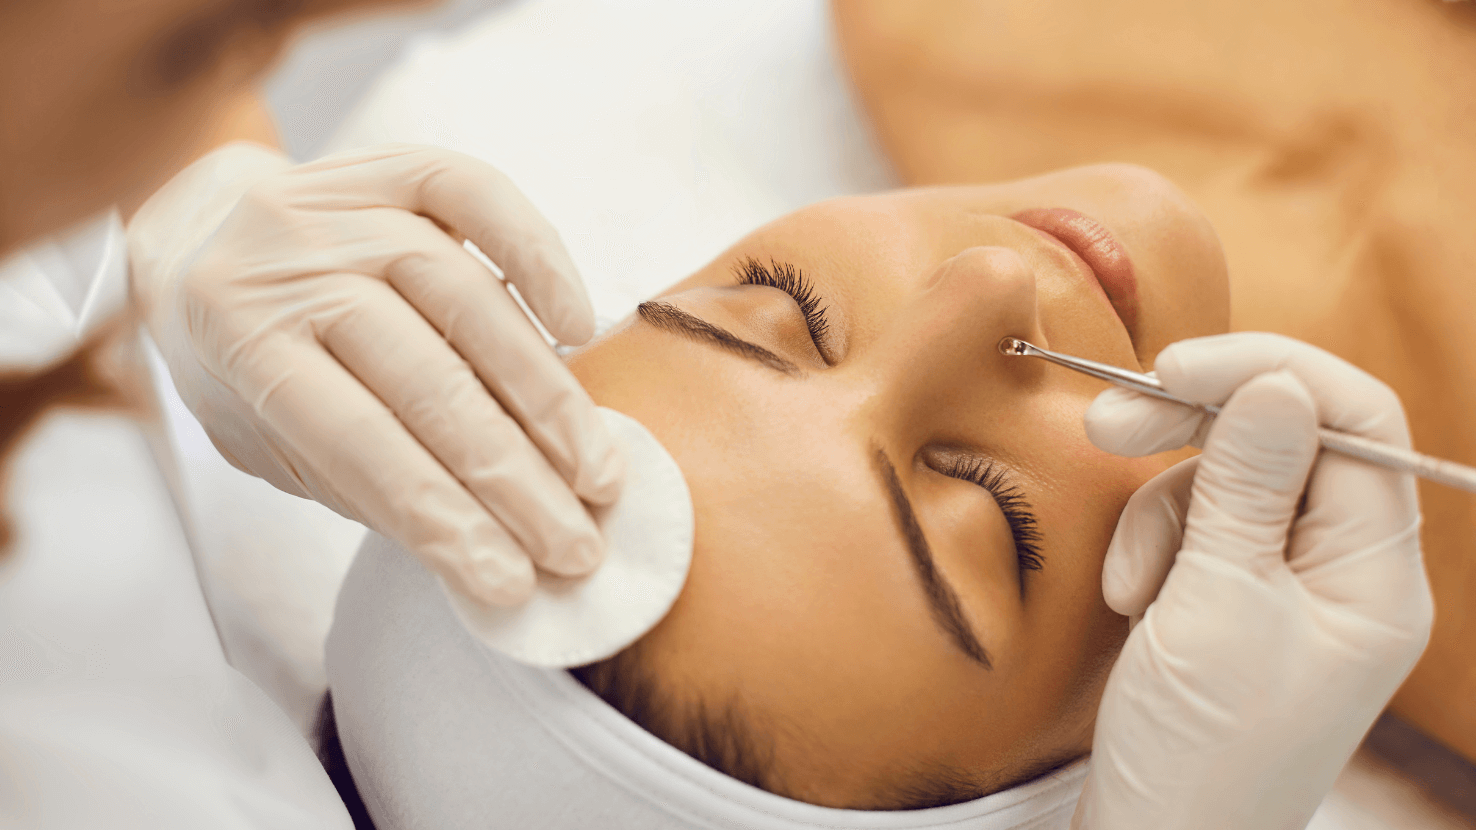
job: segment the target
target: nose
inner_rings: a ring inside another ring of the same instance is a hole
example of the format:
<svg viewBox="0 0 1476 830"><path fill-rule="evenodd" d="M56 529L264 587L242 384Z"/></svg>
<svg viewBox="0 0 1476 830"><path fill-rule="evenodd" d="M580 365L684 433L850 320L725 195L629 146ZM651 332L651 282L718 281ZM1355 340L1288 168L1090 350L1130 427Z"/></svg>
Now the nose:
<svg viewBox="0 0 1476 830"><path fill-rule="evenodd" d="M960 367L960 360L993 358L1000 338L1014 336L1037 342L1040 326L1035 273L1023 256L1013 248L984 246L965 249L937 266L894 319L893 333L900 342L892 344L891 353L908 355L907 363L943 361Z"/></svg>
<svg viewBox="0 0 1476 830"><path fill-rule="evenodd" d="M1005 335L1019 337L1038 344L1044 344L1038 304L1035 272L1019 252L1006 247L973 247L939 264L892 318L892 324L876 344L885 364L883 371L895 400L940 402L987 392L1003 379L1025 380L1031 373L1017 360L1001 354L996 346Z"/></svg>

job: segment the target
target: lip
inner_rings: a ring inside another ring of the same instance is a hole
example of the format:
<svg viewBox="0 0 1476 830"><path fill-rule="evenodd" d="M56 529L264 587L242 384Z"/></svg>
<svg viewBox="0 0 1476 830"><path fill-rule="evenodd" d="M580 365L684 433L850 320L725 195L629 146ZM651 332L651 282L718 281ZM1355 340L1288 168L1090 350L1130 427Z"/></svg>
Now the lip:
<svg viewBox="0 0 1476 830"><path fill-rule="evenodd" d="M1032 208L1014 214L1011 218L1048 236L1081 258L1093 273L1109 302L1131 336L1135 333L1139 309L1136 277L1132 263L1126 251L1106 227L1096 220L1075 210L1056 207L1052 208Z"/></svg>

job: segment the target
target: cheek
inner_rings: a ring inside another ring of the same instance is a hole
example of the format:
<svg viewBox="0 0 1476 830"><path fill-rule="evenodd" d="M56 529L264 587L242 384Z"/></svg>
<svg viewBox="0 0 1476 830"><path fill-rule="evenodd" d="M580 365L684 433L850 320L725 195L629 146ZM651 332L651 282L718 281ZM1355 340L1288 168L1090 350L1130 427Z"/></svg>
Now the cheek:
<svg viewBox="0 0 1476 830"><path fill-rule="evenodd" d="M1100 577L1103 561L1122 510L1135 490L1169 465L1160 458L1122 458L1098 450L1081 436L1072 442L1062 439L1050 452L1056 457L1056 472L1048 486L1042 487L1034 505L1044 541L1047 571L1052 572L1054 590L1069 591L1075 600L1102 604Z"/></svg>
<svg viewBox="0 0 1476 830"><path fill-rule="evenodd" d="M1091 445L1080 428L1082 402L1063 402L1056 416L1040 419L1042 441L1033 445L1031 470L1040 471L1031 496L1042 533L1045 567L1026 576L1028 647L1038 680L1032 684L1054 699L1054 705L1064 712L1094 706L1106 673L1126 633L1126 620L1110 610L1101 593L1101 574L1104 557L1123 507L1136 489L1170 464L1160 457L1129 459L1108 454Z"/></svg>
<svg viewBox="0 0 1476 830"><path fill-rule="evenodd" d="M1104 529L1108 539L1123 506L1135 490L1172 463L1161 456L1130 458L1107 453L1091 443L1083 426L1083 415L1105 384L1073 372L1055 378L1059 387L1050 393L1034 397L1023 417L1029 428L1017 432L1019 458L1015 461L1028 480L1029 494L1039 510L1052 513L1052 528L1100 536ZM1047 517L1041 513L1042 524Z"/></svg>

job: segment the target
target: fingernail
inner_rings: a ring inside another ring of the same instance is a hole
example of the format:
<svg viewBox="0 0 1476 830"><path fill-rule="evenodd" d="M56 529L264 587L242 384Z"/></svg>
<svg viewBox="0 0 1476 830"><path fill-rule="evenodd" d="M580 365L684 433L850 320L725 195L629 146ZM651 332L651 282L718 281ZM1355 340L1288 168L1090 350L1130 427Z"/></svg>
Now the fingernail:
<svg viewBox="0 0 1476 830"><path fill-rule="evenodd" d="M611 504L619 497L628 469L628 462L624 450L609 437L608 430L603 430L603 437L597 439L597 445L586 455L598 461L587 461L580 466L576 490L583 499L592 504L603 506Z"/></svg>
<svg viewBox="0 0 1476 830"><path fill-rule="evenodd" d="M569 303L560 304L560 321L559 326L560 342L570 346L581 346L587 343L594 336L595 326L593 313L586 302L582 303L584 308L571 308Z"/></svg>
<svg viewBox="0 0 1476 830"><path fill-rule="evenodd" d="M571 570L578 575L588 574L598 568L603 561L605 554L605 546L602 538L598 536L583 539L571 549L570 560Z"/></svg>
<svg viewBox="0 0 1476 830"><path fill-rule="evenodd" d="M1084 427L1089 440L1100 449L1120 455L1141 456L1176 449L1188 442L1205 418L1196 410L1148 397L1126 389L1112 388L1101 393L1089 408L1084 420Z"/></svg>
<svg viewBox="0 0 1476 830"><path fill-rule="evenodd" d="M525 556L519 554L511 557L492 556L473 563L472 572L474 598L488 604L505 607L511 607L523 604L531 597L536 580L532 564Z"/></svg>
<svg viewBox="0 0 1476 830"><path fill-rule="evenodd" d="M1117 387L1110 387L1097 395L1089 406L1083 418L1089 424L1096 423L1101 424L1111 429L1115 429L1118 423L1125 420L1134 423L1138 421L1145 403L1143 396L1129 390Z"/></svg>
<svg viewBox="0 0 1476 830"><path fill-rule="evenodd" d="M1129 575L1132 570L1131 557L1120 551L1113 545L1109 545L1109 550L1104 562L1102 583L1105 597L1110 605L1116 610L1118 605L1129 600L1135 580ZM1123 529L1120 524L1117 532L1122 533Z"/></svg>
<svg viewBox="0 0 1476 830"><path fill-rule="evenodd" d="M591 522L587 532L581 532L557 543L554 549L546 551L545 555L537 558L539 565L546 570L559 576L574 577L586 575L596 569L603 561L605 550L604 540Z"/></svg>
<svg viewBox="0 0 1476 830"><path fill-rule="evenodd" d="M595 313L587 291L574 264L560 244L554 249L544 251L541 259L547 269L561 275L562 289L556 288L555 313L559 318L556 322L559 341L572 346L584 345L592 338L595 330Z"/></svg>
<svg viewBox="0 0 1476 830"><path fill-rule="evenodd" d="M1163 349L1153 359L1152 374L1167 388L1171 388L1177 385L1177 381L1183 376L1182 360L1180 343L1171 343Z"/></svg>

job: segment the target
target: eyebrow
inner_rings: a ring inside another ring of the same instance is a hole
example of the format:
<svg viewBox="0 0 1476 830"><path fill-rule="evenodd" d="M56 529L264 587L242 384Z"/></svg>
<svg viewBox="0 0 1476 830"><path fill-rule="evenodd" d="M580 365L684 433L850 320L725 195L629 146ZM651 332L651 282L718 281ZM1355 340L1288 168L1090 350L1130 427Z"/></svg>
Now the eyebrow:
<svg viewBox="0 0 1476 830"><path fill-rule="evenodd" d="M917 575L929 604L932 617L940 629L969 657L988 669L992 669L992 661L967 621L957 594L944 574L938 569L929 544L921 528L910 500L884 450L878 447L875 451L875 466L891 498L894 515L906 542Z"/></svg>
<svg viewBox="0 0 1476 830"><path fill-rule="evenodd" d="M657 328L695 340L710 343L745 358L786 374L795 375L803 374L797 365L767 349L743 339L725 329L693 315L669 303L656 301L649 301L639 304L637 314L646 322Z"/></svg>

